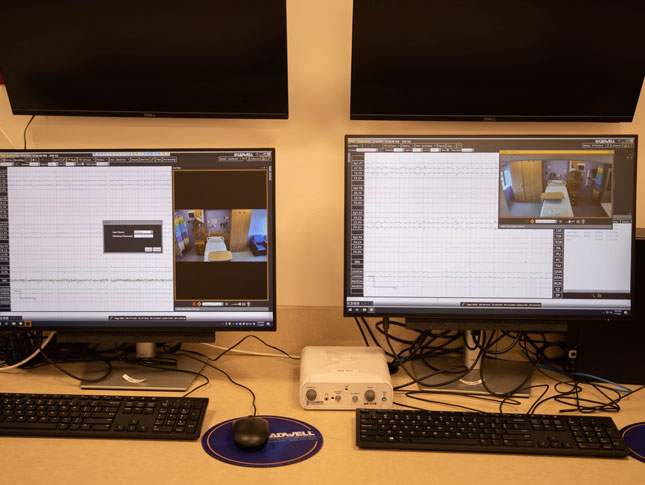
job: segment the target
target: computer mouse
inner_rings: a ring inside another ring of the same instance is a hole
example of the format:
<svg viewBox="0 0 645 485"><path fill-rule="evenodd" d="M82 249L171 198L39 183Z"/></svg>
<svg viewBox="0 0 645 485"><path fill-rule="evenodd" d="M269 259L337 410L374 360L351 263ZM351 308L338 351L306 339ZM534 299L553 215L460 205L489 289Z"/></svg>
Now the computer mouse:
<svg viewBox="0 0 645 485"><path fill-rule="evenodd" d="M249 452L261 450L269 440L269 425L268 421L262 418L253 416L241 418L234 421L233 426L233 441L240 450Z"/></svg>

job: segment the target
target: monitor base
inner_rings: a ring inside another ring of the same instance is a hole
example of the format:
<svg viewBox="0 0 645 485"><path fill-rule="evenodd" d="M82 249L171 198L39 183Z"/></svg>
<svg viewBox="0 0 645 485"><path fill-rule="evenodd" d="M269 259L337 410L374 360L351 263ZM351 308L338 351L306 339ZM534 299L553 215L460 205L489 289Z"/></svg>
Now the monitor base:
<svg viewBox="0 0 645 485"><path fill-rule="evenodd" d="M102 381L89 383L84 381L99 377L105 372L105 364L101 362L87 364L81 384L81 389L96 390L101 389L116 390L169 391L185 391L189 388L196 377L193 373L200 373L206 364L185 355L160 355L176 360L176 365L163 365L166 369L160 369L148 367L134 363L120 361L112 362L113 370L109 376ZM174 368L178 371L170 370Z"/></svg>
<svg viewBox="0 0 645 485"><path fill-rule="evenodd" d="M499 394L511 391L521 384L532 371L533 365L527 362L522 362L493 359L487 359L484 368L484 375L486 379L486 386L492 391ZM481 383L480 369L471 370L469 374L454 382L441 386L437 385L457 376L457 371L443 373L430 377L421 380L420 389L441 392L467 394L490 395ZM427 360L435 369L445 369L459 367L465 370L463 357L439 357ZM423 361L413 361L414 373L418 379L435 371L427 366ZM530 397L530 389L526 389L531 383L527 382L524 388L514 393L514 397L521 397L526 398Z"/></svg>

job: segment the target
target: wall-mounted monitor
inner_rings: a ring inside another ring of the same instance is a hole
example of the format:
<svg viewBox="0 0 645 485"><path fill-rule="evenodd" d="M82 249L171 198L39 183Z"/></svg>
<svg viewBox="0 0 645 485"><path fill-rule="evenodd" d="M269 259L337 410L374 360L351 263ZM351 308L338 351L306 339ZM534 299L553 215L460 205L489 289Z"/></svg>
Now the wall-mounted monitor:
<svg viewBox="0 0 645 485"><path fill-rule="evenodd" d="M193 2L104 0L90 3L68 0L50 2L26 1L3 3L0 9L3 26L0 30L0 69L3 73L13 114L261 118L288 118L286 0L246 0L227 2L220 0Z"/></svg>
<svg viewBox="0 0 645 485"><path fill-rule="evenodd" d="M645 52L642 48L642 20L645 16L645 3L638 0L618 0L610 4L599 0L583 1L546 0L481 2L477 0L448 1L406 0L354 0L351 79L351 119L515 121L587 121L620 122L632 120L642 86L645 69Z"/></svg>

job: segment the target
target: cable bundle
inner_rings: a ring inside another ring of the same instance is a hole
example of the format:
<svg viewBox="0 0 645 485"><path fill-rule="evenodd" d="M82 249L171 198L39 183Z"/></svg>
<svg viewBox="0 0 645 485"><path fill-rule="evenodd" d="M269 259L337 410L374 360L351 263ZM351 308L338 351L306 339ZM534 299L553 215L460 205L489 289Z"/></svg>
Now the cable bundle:
<svg viewBox="0 0 645 485"><path fill-rule="evenodd" d="M605 412L616 412L620 410L619 401L645 387L641 386L633 390L597 376L573 372L565 343L561 335L550 339L542 332L479 331L474 334L472 347L465 339L465 333L461 331L442 331L407 329L417 337L410 339L390 335L390 327L406 327L403 323L386 319L376 322L373 328L385 338L385 348L377 339L365 318L354 317L366 345L370 345L363 329L363 325L374 343L383 349L391 360L389 366L392 374L401 368L411 380L393 388L409 398L427 403L439 404L477 412L486 412L481 410L458 404L429 399L425 396L440 392L444 395L451 392L432 390L462 379L479 366L481 383L488 395L457 393L470 398L498 403L500 413L507 404L516 406L522 404L514 397L517 392L533 389L542 389L540 396L531 404L526 414L531 415L543 404L552 400L564 406L559 412L578 412L582 413ZM486 384L486 362L510 351L518 347L524 357L531 365L525 379L513 389L503 392L492 391ZM469 368L462 364L453 367L438 369L429 362L430 357L463 354L462 340L469 350L480 350L479 355ZM416 360L424 361L429 371L427 375L417 377L407 368L407 364ZM550 384L529 385L530 380L538 371L554 383ZM443 374L447 379L429 387L423 380ZM496 347L505 339L511 339L510 344L500 350ZM398 406L421 409L411 405L395 402ZM423 385L422 391L409 387L416 384ZM397 352L392 342L403 346ZM551 389L554 394L546 396Z"/></svg>

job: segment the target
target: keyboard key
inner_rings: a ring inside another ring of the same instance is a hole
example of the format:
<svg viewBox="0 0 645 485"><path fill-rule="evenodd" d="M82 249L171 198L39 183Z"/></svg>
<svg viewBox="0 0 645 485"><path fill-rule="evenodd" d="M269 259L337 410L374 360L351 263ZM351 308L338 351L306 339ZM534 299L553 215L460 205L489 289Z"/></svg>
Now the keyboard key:
<svg viewBox="0 0 645 485"><path fill-rule="evenodd" d="M413 443L425 443L448 444L478 444L479 442L478 440L472 439L445 438L420 437L414 437L409 440Z"/></svg>
<svg viewBox="0 0 645 485"><path fill-rule="evenodd" d="M517 446L524 447L532 447L534 446L534 442L530 440L517 440L516 443Z"/></svg>

